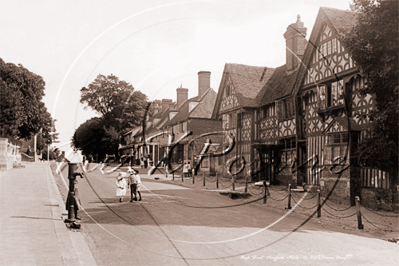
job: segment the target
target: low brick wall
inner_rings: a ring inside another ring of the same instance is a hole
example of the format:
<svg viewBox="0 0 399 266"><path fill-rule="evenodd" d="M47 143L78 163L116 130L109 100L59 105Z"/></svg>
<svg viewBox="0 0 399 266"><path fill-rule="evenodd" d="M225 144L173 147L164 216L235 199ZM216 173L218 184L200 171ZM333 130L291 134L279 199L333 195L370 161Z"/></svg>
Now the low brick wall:
<svg viewBox="0 0 399 266"><path fill-rule="evenodd" d="M276 176L276 184L274 185L288 186L288 184L291 184L292 187L296 187L296 181L294 181L293 174L288 174L282 175L280 174Z"/></svg>
<svg viewBox="0 0 399 266"><path fill-rule="evenodd" d="M322 197L327 197L329 194L329 200L338 204L343 204L341 205L349 206L354 205L354 201L356 194L353 190L353 179L351 175L352 170L350 166L349 168L340 173L334 173L329 170L325 170L321 173L323 177L320 180L320 188Z"/></svg>
<svg viewBox="0 0 399 266"><path fill-rule="evenodd" d="M328 201L329 200L335 203L340 204L347 206L349 206L353 205L351 200L350 189L350 183L348 178L339 178L341 179L333 178L325 178L320 181L320 185L321 195L322 197L326 197L329 195Z"/></svg>
<svg viewBox="0 0 399 266"><path fill-rule="evenodd" d="M361 205L374 210L381 210L394 212L399 213L398 191L394 191L385 189L377 188L362 188L360 191L360 201Z"/></svg>

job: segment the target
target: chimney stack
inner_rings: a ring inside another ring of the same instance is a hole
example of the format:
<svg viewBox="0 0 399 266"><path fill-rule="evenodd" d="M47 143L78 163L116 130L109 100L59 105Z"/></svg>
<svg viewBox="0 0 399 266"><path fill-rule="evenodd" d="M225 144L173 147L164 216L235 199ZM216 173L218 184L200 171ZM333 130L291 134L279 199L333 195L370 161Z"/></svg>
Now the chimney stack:
<svg viewBox="0 0 399 266"><path fill-rule="evenodd" d="M177 108L179 108L182 103L188 99L188 89L180 87L176 89L177 95Z"/></svg>
<svg viewBox="0 0 399 266"><path fill-rule="evenodd" d="M162 112L169 108L170 103L172 102L172 99L162 99Z"/></svg>
<svg viewBox="0 0 399 266"><path fill-rule="evenodd" d="M294 70L300 63L299 59L302 59L304 53L306 48L307 43L306 38L306 33L307 29L304 25L304 23L300 21L300 15L298 15L296 23L291 24L287 27L287 31L284 33L284 37L286 40L286 67L287 71Z"/></svg>
<svg viewBox="0 0 399 266"><path fill-rule="evenodd" d="M202 71L198 72L198 96L201 97L210 87L210 78L211 72L207 71Z"/></svg>

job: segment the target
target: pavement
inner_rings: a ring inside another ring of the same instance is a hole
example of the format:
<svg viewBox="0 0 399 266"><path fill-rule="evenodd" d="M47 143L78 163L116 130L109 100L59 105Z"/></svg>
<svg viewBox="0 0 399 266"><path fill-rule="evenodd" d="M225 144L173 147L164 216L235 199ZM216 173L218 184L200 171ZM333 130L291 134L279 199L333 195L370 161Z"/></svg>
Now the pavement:
<svg viewBox="0 0 399 266"><path fill-rule="evenodd" d="M97 265L85 241L82 233L78 230L69 230L62 219L66 216L65 206L47 162L24 163L22 168L16 168L0 173L0 265Z"/></svg>

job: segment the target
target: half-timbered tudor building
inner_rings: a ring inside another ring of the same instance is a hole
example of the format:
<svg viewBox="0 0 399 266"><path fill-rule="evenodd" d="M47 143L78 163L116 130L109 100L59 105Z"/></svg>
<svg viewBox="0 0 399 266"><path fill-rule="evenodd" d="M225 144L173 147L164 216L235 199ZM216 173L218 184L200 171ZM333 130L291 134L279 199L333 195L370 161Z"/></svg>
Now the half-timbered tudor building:
<svg viewBox="0 0 399 266"><path fill-rule="evenodd" d="M370 124L365 114L374 108L374 99L372 95L361 96L358 89L367 85L367 78L361 73L342 43L342 37L346 29L350 29L355 23L354 13L330 8L320 8L303 60L303 66L300 71L295 89L296 101L296 120L297 142L296 147L297 157L295 174L298 184L304 183L321 189L322 194L337 202L347 204L353 204L355 196L358 196L361 184L361 168L355 165L352 158L357 145L361 140Z"/></svg>
<svg viewBox="0 0 399 266"><path fill-rule="evenodd" d="M352 158L357 145L371 125L367 118L366 114L375 107L373 95L360 96L359 89L367 84L366 76L361 73L342 43L343 32L355 24L355 18L353 12L321 7L308 42L306 39L306 29L298 16L297 22L289 25L284 35L286 42L286 64L275 69L234 64L226 64L220 86L214 112L214 118L222 118L224 129L235 136L237 143L235 150L227 158L234 156L243 157L254 174L259 169L263 170L251 178L254 180L268 180L272 184L303 186L307 189L320 189L322 194L339 203L352 204L365 179L366 171L355 165ZM388 184L384 173L378 173L378 184Z"/></svg>
<svg viewBox="0 0 399 266"><path fill-rule="evenodd" d="M235 166L239 168L243 163L242 159L245 159L245 169L237 177L245 177L249 170L255 167L250 163L255 161L255 154L252 146L256 140L256 123L254 123L256 120L257 97L259 92L273 74L274 69L272 68L229 63L225 65L217 97L213 114L213 119L222 119L222 126L227 134L234 136L236 144L233 150L224 157L220 157L217 171L223 173L227 172L225 163L230 159L237 158L238 160ZM227 145L225 140L223 145Z"/></svg>
<svg viewBox="0 0 399 266"><path fill-rule="evenodd" d="M262 170L255 178L268 181L273 185L277 184L282 185L292 184L294 187L296 184L291 169L297 157L296 147L297 145L296 137L295 100L293 93L294 86L297 81L297 77L301 66L301 62L307 43L305 38L307 29L306 29L298 16L297 21L287 27L284 37L286 40L286 63L276 69L271 77L261 90L257 98L258 108L256 114L256 141L252 146L260 162L255 166Z"/></svg>

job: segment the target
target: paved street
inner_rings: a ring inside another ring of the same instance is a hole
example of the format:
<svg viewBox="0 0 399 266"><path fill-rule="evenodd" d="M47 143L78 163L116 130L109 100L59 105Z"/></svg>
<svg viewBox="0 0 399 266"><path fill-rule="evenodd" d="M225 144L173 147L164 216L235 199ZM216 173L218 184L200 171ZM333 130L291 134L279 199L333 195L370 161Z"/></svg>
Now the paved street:
<svg viewBox="0 0 399 266"><path fill-rule="evenodd" d="M82 218L82 232L98 265L261 265L265 264L290 265L395 265L398 261L398 245L381 240L372 238L366 234L348 234L337 225L331 224L327 228L314 219L294 215L290 212L268 208L267 205L253 203L239 206L229 207L255 198L235 201L214 191L208 191L189 188L163 180L154 180L154 176L147 176L141 172L143 201L130 203L127 196L121 204L115 195L116 187L115 182L116 172L106 175L102 174L98 169L87 174L87 179L79 179L79 190L84 211L80 211ZM65 169L62 176L66 178L67 174Z"/></svg>
<svg viewBox="0 0 399 266"><path fill-rule="evenodd" d="M12 169L0 172L0 265L68 265L72 266L81 265L95 265L95 261L84 239L80 233L73 232L67 229L62 219L62 214L65 208L54 179L51 173L48 163L24 163L25 167Z"/></svg>

